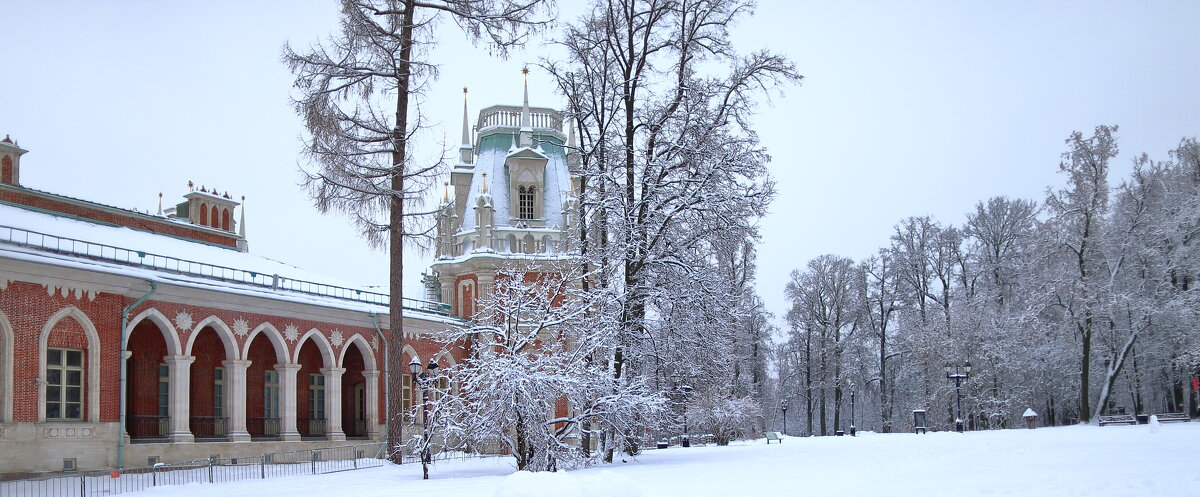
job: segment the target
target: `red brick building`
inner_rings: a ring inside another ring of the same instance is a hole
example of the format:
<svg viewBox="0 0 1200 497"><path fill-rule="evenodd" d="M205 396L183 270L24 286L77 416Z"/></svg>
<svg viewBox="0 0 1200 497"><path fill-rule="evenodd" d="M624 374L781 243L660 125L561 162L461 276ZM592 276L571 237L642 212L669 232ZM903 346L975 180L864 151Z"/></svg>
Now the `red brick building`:
<svg viewBox="0 0 1200 497"><path fill-rule="evenodd" d="M387 295L327 279L247 252L246 236L234 215L239 205L229 194L192 186L180 204L153 215L30 189L20 183L21 157L27 152L7 137L0 144L0 473L141 466L154 459L166 462L218 456L234 457L383 438L385 418L383 348L387 335ZM421 335L462 322L439 303L407 300L405 315L405 355L426 361L443 349ZM437 356L443 367L462 359L460 351ZM404 385L405 411L411 411L416 392Z"/></svg>
<svg viewBox="0 0 1200 497"><path fill-rule="evenodd" d="M386 416L397 414L416 427L420 393L406 374L399 385L388 385L384 368L388 296L311 273L249 253L237 201L227 193L190 184L182 202L153 215L32 189L20 184L21 157L27 152L6 136L0 150L0 473L141 466L152 460L171 462L218 456L239 457L361 440L383 441ZM432 301L406 299L403 361L436 359L443 370L463 360L467 350L445 350L427 334L466 322L477 310L476 300L492 292L498 268L515 260L534 261L544 274L561 273L572 256L570 236L576 214L574 162L560 112L528 106L527 89L524 106L492 106L480 111L473 138L464 101L463 145L437 218L437 258L426 281ZM403 413L386 413L386 390L401 396Z"/></svg>

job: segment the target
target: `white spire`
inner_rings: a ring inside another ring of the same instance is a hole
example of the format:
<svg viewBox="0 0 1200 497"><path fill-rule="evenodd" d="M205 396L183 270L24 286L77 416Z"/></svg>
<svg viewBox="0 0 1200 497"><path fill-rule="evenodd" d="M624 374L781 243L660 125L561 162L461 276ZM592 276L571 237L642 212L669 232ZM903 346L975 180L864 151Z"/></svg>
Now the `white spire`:
<svg viewBox="0 0 1200 497"><path fill-rule="evenodd" d="M240 219L238 225L239 231L238 233L241 238L245 238L245 197L244 194L241 198L242 202L240 214Z"/></svg>
<svg viewBox="0 0 1200 497"><path fill-rule="evenodd" d="M471 140L469 128L468 114L467 97L468 89L464 86L463 91L464 96L462 133L462 145L468 146L472 144Z"/></svg>
<svg viewBox="0 0 1200 497"><path fill-rule="evenodd" d="M524 76L524 94L521 118L521 122L520 122L522 130L532 128L530 111L529 107L528 84L528 75L529 71L527 67L521 69Z"/></svg>
<svg viewBox="0 0 1200 497"><path fill-rule="evenodd" d="M467 88L464 86L463 91L464 97L462 135L462 142L460 146L460 162L464 164L472 164L474 159L473 154L473 148L469 125L467 101Z"/></svg>
<svg viewBox="0 0 1200 497"><path fill-rule="evenodd" d="M521 70L524 76L524 96L520 124L521 124L520 133L520 141L519 145L522 147L531 147L533 144L532 127L528 93L528 77L529 69L526 67Z"/></svg>

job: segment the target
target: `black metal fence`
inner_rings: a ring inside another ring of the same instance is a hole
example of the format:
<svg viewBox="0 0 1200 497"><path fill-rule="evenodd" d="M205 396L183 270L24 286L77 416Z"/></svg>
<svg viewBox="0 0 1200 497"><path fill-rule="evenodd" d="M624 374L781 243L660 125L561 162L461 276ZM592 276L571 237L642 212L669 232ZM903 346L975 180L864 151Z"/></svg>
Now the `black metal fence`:
<svg viewBox="0 0 1200 497"><path fill-rule="evenodd" d="M109 471L96 471L39 478L0 482L0 497L83 497L104 496L139 491L158 486L197 483L221 483L257 479L348 471L385 465L386 456L385 443L372 443L262 454L256 457L232 458L214 458Z"/></svg>

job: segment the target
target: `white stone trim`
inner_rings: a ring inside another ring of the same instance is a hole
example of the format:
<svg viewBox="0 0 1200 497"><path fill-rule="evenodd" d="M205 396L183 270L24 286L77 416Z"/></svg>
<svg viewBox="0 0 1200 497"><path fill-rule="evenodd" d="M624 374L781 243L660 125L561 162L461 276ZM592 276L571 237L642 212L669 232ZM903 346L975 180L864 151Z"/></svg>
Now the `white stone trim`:
<svg viewBox="0 0 1200 497"><path fill-rule="evenodd" d="M87 388L87 411L84 415L83 421L95 423L99 421L101 381L100 371L101 359L101 351L98 334L92 321L78 308L68 305L53 314L42 328L39 340L39 351L38 394L37 398L38 406L38 422L45 422L46 372L46 362L49 334L62 319L69 317L78 322L85 332L88 342L88 349L85 355L87 359L87 371L85 381Z"/></svg>

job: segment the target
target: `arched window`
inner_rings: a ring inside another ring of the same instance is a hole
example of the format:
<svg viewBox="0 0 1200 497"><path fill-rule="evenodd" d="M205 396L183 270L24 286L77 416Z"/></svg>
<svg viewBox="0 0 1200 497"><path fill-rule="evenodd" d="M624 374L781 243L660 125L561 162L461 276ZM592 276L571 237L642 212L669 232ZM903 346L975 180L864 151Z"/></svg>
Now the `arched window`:
<svg viewBox="0 0 1200 497"><path fill-rule="evenodd" d="M219 220L218 215L218 209L215 205L211 209L211 226L215 228L218 227Z"/></svg>
<svg viewBox="0 0 1200 497"><path fill-rule="evenodd" d="M518 201L519 209L518 214L520 219L534 219L534 200L536 187L532 186L521 185L518 189Z"/></svg>
<svg viewBox="0 0 1200 497"><path fill-rule="evenodd" d="M200 203L199 224L207 226L208 224L208 211L206 203Z"/></svg>
<svg viewBox="0 0 1200 497"><path fill-rule="evenodd" d="M228 209L222 209L221 218L221 229L226 230L226 231L230 230L230 213Z"/></svg>
<svg viewBox="0 0 1200 497"><path fill-rule="evenodd" d="M0 183L10 184L14 184L14 179L13 162L9 156L5 155L0 161Z"/></svg>

